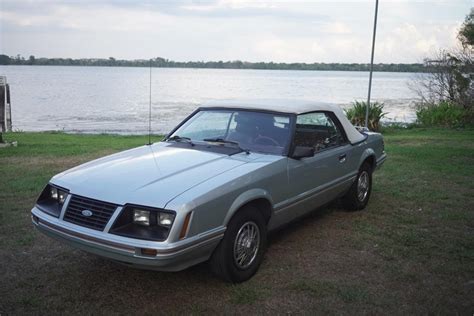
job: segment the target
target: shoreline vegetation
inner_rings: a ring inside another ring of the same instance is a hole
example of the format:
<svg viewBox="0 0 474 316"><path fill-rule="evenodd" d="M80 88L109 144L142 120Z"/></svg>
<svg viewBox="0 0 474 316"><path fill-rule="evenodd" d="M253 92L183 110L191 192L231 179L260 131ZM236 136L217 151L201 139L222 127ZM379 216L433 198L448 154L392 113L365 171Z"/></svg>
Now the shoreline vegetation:
<svg viewBox="0 0 474 316"><path fill-rule="evenodd" d="M191 68L214 69L243 69L266 70L299 70L322 71L355 71L368 72L370 69L370 63L286 63L264 62L249 62L237 60L233 61L175 61L160 57L149 59L137 59L133 60L117 59L113 57L106 58L84 58L80 59L62 58L37 58L33 55L27 58L20 55L8 56L0 53L0 65L22 65L55 66L92 66L115 67L150 67L150 61L153 68ZM413 63L409 64L399 63L379 63L374 65L373 72L428 72L427 67L421 63Z"/></svg>

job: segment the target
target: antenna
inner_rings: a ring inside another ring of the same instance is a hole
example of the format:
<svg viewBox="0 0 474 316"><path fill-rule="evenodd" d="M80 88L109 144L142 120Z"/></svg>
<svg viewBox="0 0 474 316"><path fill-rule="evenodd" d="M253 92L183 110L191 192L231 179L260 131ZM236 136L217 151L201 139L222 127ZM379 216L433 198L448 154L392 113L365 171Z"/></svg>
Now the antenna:
<svg viewBox="0 0 474 316"><path fill-rule="evenodd" d="M149 70L149 117L148 136L148 145L151 145L151 119L152 101L152 59L150 59Z"/></svg>
<svg viewBox="0 0 474 316"><path fill-rule="evenodd" d="M377 22L378 6L379 0L376 0L375 3L374 28L373 26L373 30L372 47L371 54L370 73L369 78L368 95L366 108L365 123L365 128L368 128L368 122L369 110L371 94L372 79L373 67L374 56L375 44L376 32Z"/></svg>

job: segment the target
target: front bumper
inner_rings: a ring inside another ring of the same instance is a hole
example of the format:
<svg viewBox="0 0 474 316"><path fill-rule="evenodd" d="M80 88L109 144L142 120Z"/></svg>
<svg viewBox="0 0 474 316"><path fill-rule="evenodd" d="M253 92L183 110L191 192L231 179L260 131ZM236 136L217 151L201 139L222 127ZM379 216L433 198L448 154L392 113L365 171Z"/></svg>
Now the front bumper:
<svg viewBox="0 0 474 316"><path fill-rule="evenodd" d="M208 260L217 245L224 235L225 228L221 227L189 238L172 243L166 242L155 242L124 237L90 229L70 223L49 215L34 207L31 212L33 224L42 232L51 237L62 241L87 252L104 257L139 268L163 271L179 271L201 262ZM156 250L156 255L144 255L142 249L151 249Z"/></svg>

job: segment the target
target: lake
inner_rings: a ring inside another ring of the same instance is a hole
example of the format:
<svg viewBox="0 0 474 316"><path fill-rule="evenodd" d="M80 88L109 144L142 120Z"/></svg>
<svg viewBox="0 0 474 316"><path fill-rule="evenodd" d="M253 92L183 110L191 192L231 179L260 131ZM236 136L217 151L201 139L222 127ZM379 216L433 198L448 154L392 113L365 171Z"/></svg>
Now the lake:
<svg viewBox="0 0 474 316"><path fill-rule="evenodd" d="M107 133L146 133L148 126L149 86L149 68L46 66L0 66L0 75L6 75L11 91L13 130L32 131L61 130L68 132ZM154 133L165 133L195 109L201 103L209 100L226 99L265 98L303 99L335 103L346 108L353 100L367 100L368 73L362 72L260 70L153 68L152 73L152 129ZM380 73L374 73L372 89L372 101L384 102L387 115L386 121L397 122L412 122L416 117L412 106L416 96L408 87L408 81L415 75L410 73Z"/></svg>

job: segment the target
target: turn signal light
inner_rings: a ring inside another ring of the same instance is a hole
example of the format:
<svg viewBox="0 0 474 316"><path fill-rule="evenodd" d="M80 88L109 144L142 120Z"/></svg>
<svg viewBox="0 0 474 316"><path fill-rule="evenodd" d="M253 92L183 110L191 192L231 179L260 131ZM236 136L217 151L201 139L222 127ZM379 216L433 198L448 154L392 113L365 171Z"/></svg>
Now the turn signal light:
<svg viewBox="0 0 474 316"><path fill-rule="evenodd" d="M151 256L156 256L157 254L157 250L155 249L145 248L141 248L141 253L142 255Z"/></svg>
<svg viewBox="0 0 474 316"><path fill-rule="evenodd" d="M181 239L185 238L188 231L188 227L189 225L190 219L192 212L189 212L186 216L186 217L183 224L179 237L179 239Z"/></svg>

